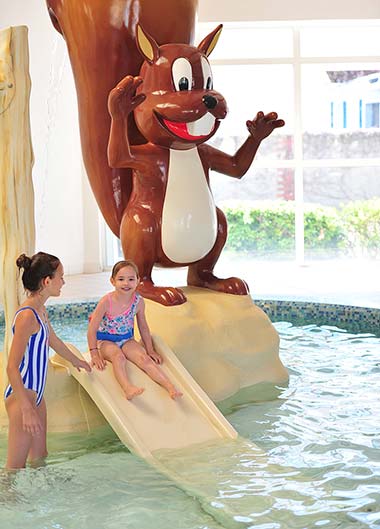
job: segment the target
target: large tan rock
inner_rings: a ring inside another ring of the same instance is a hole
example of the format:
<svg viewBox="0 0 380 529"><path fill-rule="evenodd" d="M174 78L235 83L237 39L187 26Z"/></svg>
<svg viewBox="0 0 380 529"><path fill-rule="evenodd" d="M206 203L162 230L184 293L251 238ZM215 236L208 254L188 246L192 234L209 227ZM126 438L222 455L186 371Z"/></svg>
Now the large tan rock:
<svg viewBox="0 0 380 529"><path fill-rule="evenodd" d="M146 299L146 309L147 319L153 333L161 336L174 352L186 368L214 402L222 401L244 388L264 382L276 384L288 381L288 374L279 357L279 336L271 322L264 312L254 304L250 296L240 296L214 292L206 289L187 287L184 290L188 300L185 304L173 307L165 307Z"/></svg>

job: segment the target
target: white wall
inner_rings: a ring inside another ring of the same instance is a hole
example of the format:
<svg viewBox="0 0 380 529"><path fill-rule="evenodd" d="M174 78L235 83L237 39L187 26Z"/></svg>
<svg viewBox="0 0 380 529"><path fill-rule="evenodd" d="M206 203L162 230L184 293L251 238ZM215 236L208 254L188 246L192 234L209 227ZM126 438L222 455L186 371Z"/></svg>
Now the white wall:
<svg viewBox="0 0 380 529"><path fill-rule="evenodd" d="M62 260L68 274L99 271L101 264L99 225L97 207L87 184L81 158L77 114L76 98L70 66L63 38L55 31L50 21L44 0L0 0L0 28L27 24L29 29L30 69L32 82L31 101L31 114L32 136L35 158L33 177L35 189L37 249L57 254ZM380 18L380 0L362 0L358 3L345 0L319 0L315 2L303 0L199 0L200 4L199 21L312 19L333 18Z"/></svg>
<svg viewBox="0 0 380 529"><path fill-rule="evenodd" d="M29 29L30 74L32 83L31 94L31 117L32 138L35 160L33 171L33 179L35 194L36 249L55 254L63 261L67 275L85 271L87 261L94 272L93 257L87 258L84 253L85 248L84 233L85 229L84 220L89 221L82 205L87 204L98 232L96 208L94 213L92 199L83 200L83 181L86 177L83 172L80 146L76 96L72 74L63 38L55 31L49 19L45 2L41 0L0 0L0 28L11 26L26 25ZM99 270L99 249L95 248L98 263L95 269ZM90 253L94 254L94 249L90 247Z"/></svg>

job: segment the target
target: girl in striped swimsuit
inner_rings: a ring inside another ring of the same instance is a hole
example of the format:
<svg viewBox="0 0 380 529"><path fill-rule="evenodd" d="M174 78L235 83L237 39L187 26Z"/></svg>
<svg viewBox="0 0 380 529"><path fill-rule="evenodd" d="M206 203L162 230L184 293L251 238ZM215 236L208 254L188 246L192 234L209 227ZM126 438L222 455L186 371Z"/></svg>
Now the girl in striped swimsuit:
<svg viewBox="0 0 380 529"><path fill-rule="evenodd" d="M49 346L79 369L82 368L89 372L91 368L88 363L76 357L55 334L49 322L45 307L45 303L50 296L59 296L61 288L64 284L63 267L58 258L40 251L30 258L23 254L16 261L18 268L23 270L22 281L27 294L27 298L15 315L12 328L13 338L8 358L7 371L9 383L5 391L5 404L9 420L7 469L25 468L27 459L36 460L47 456L46 437L46 407L43 395L45 387L48 364Z"/></svg>
<svg viewBox="0 0 380 529"><path fill-rule="evenodd" d="M151 336L145 316L145 305L144 300L136 291L139 281L137 266L131 261L120 261L114 265L111 275L111 283L116 289L101 299L91 317L88 329L88 343L93 365L98 369L102 370L106 367L105 360L111 361L115 377L129 401L143 392L143 388L135 386L129 382L126 370L127 359L131 361L148 374L148 376L167 390L171 398L175 399L182 396L181 392L176 388L157 364L161 364L162 360L161 356L154 350ZM134 339L134 321L135 315L142 340L143 346Z"/></svg>

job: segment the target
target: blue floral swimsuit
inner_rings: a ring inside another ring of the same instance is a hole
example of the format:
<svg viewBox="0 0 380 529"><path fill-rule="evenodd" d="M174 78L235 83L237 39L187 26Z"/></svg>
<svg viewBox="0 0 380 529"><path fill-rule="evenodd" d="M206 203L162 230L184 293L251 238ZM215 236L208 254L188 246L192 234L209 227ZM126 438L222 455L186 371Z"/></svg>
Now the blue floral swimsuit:
<svg viewBox="0 0 380 529"><path fill-rule="evenodd" d="M123 312L115 316L112 315L112 293L108 294L109 306L109 310L105 312L97 332L97 340L105 340L115 342L120 348L128 341L134 338L134 319L141 296L137 293L135 293L128 308Z"/></svg>

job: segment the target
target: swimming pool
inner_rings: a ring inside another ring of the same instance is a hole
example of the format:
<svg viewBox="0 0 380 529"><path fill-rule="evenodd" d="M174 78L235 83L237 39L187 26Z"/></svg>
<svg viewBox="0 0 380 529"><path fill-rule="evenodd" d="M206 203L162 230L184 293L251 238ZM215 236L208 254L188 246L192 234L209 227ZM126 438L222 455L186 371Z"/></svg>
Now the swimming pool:
<svg viewBox="0 0 380 529"><path fill-rule="evenodd" d="M380 528L380 436L378 387L380 374L380 339L369 333L351 333L334 326L302 325L276 322L281 338L281 359L290 371L290 381L275 400L247 404L229 413L228 419L243 438L256 444L259 452L241 439L236 443L222 443L179 452L161 455L163 461L188 478L200 482L207 493L202 504L171 481L128 452L109 428L87 435L49 436L50 455L45 467L20 471L11 481L3 472L0 479L0 516L2 529L24 528L139 529L213 529L241 527L268 529L318 528ZM67 332L67 321L53 323L59 334L80 346L87 321L82 318ZM0 465L5 460L5 437L0 437Z"/></svg>

